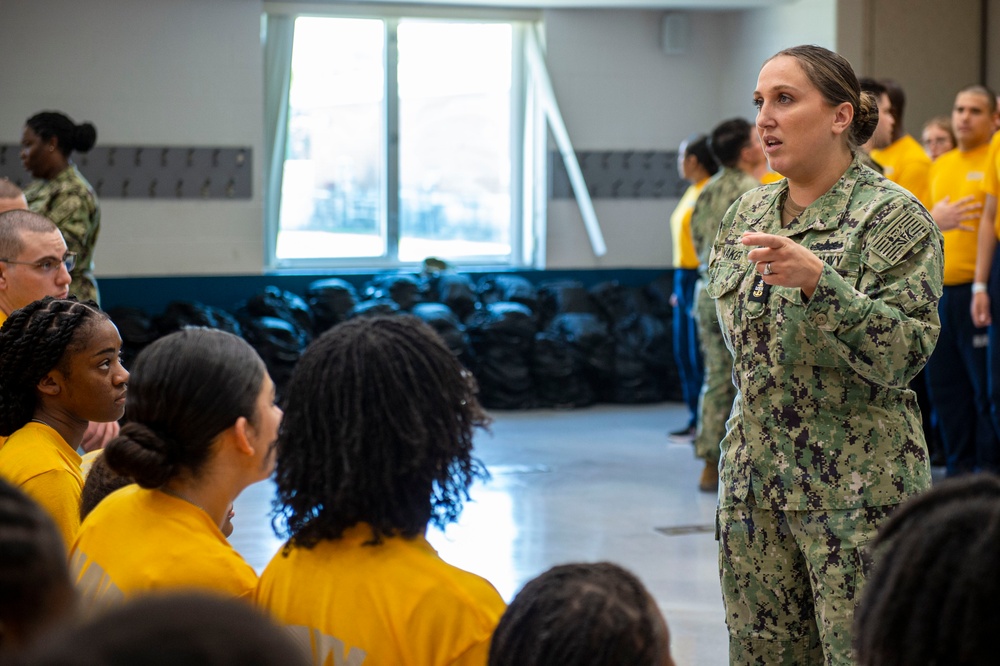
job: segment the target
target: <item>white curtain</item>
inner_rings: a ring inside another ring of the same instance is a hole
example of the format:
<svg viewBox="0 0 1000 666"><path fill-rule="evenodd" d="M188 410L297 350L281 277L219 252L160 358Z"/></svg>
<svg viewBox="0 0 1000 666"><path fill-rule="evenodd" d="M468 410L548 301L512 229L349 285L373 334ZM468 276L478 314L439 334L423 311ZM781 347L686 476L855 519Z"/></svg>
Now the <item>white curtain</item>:
<svg viewBox="0 0 1000 666"><path fill-rule="evenodd" d="M264 205L265 227L273 232L267 234L272 244L276 241L281 203L281 192L288 120L288 104L295 16L266 15L264 29L264 123ZM268 260L275 255L271 247Z"/></svg>

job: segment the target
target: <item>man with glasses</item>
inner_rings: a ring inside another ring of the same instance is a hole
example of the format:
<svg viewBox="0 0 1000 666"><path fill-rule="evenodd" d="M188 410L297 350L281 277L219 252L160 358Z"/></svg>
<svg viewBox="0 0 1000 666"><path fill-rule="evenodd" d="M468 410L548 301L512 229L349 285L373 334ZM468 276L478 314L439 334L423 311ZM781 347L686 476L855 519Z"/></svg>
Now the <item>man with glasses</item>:
<svg viewBox="0 0 1000 666"><path fill-rule="evenodd" d="M75 263L75 255L67 252L67 247L62 235L56 226L44 216L24 210L12 210L0 214L0 325L15 310L46 296L66 298L71 280L69 270Z"/></svg>

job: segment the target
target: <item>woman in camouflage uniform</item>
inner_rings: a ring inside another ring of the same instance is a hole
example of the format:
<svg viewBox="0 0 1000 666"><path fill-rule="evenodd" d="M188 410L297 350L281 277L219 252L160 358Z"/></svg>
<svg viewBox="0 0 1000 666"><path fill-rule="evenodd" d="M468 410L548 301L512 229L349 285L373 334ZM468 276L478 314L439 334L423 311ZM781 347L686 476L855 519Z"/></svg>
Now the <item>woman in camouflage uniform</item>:
<svg viewBox="0 0 1000 666"><path fill-rule="evenodd" d="M69 251L76 253L76 265L71 274L70 293L82 300L100 301L94 274L93 255L100 228L100 211L94 190L69 158L73 151L88 152L96 143L96 128L88 122L77 125L64 114L57 112L41 112L28 119L23 130L20 155L25 169L36 179L24 190L30 211L45 215L57 225L66 241Z"/></svg>
<svg viewBox="0 0 1000 666"><path fill-rule="evenodd" d="M727 211L710 258L707 294L715 300L726 343L734 357L734 381L738 393L723 442L717 532L720 543L720 570L733 664L851 664L851 624L869 564L868 544L893 506L930 486L930 470L918 406L908 384L930 356L940 329L936 305L942 292L942 239L931 217L911 194L860 163L857 148L874 132L878 113L875 98L862 92L848 61L821 47L799 46L781 52L763 64L754 94L758 133L772 169L787 179L749 192Z"/></svg>

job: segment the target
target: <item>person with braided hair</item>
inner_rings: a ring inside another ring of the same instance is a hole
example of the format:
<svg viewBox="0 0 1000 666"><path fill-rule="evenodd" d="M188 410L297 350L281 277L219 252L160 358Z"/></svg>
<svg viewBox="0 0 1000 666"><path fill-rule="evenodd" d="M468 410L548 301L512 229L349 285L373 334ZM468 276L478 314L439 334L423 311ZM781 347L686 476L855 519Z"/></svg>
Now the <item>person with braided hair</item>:
<svg viewBox="0 0 1000 666"><path fill-rule="evenodd" d="M97 134L93 124L85 122L78 125L62 112L46 111L31 116L26 122L22 133L20 157L24 168L36 179L25 188L24 193L30 210L44 215L53 221L63 234L70 249L78 259L72 274L71 293L80 299L100 302L93 259L100 228L100 210L95 192L70 158L73 151L88 152L96 142Z"/></svg>
<svg viewBox="0 0 1000 666"><path fill-rule="evenodd" d="M276 466L277 492L275 526L289 540L263 571L255 599L313 649L313 663L388 664L431 666L486 664L490 637L506 605L496 590L484 579L444 562L424 537L429 523L442 527L458 517L472 481L486 473L472 454L474 431L490 423L476 397L476 383L432 328L413 316L354 318L327 331L308 347L296 367L287 389L286 416L279 439Z"/></svg>
<svg viewBox="0 0 1000 666"><path fill-rule="evenodd" d="M135 360L127 405L130 420L104 449L103 458L110 470L136 481L102 498L84 519L70 553L72 573L86 608L111 606L124 599L153 592L187 588L250 601L257 583L256 573L229 544L222 530L234 500L246 487L271 475L274 448L282 413L275 401L275 387L260 357L246 341L231 333L203 328L187 328L159 339L144 349Z"/></svg>
<svg viewBox="0 0 1000 666"><path fill-rule="evenodd" d="M1000 571L996 566L1000 549L1000 477L985 473L945 480L931 490L903 504L883 525L874 544L880 559L869 580L855 618L854 639L857 666L931 666L938 663L968 666L991 666L998 662L995 630L1000 624Z"/></svg>
<svg viewBox="0 0 1000 666"><path fill-rule="evenodd" d="M655 601L639 579L621 566L608 562L574 563L555 566L528 582L509 605L495 630L490 649L488 666L614 666L626 664L630 666L673 666L667 625Z"/></svg>
<svg viewBox="0 0 1000 666"><path fill-rule="evenodd" d="M61 233L54 223L43 215L23 209L13 209L0 213L0 326L11 312L47 296L62 299L68 297L72 271L76 263L76 255L69 251ZM104 423L91 422L80 447L87 452L100 448L119 432L116 420Z"/></svg>
<svg viewBox="0 0 1000 666"><path fill-rule="evenodd" d="M117 329L108 317L93 304L47 297L13 312L0 331L0 433L8 438L0 450L0 474L41 504L54 519L66 544L71 543L79 526L79 508L83 481L80 456L77 452L90 423L116 421L123 416L129 373L120 363L122 341Z"/></svg>
<svg viewBox="0 0 1000 666"><path fill-rule="evenodd" d="M912 194L859 162L858 147L872 135L879 117L875 98L863 91L848 60L820 46L804 45L783 50L763 63L753 95L757 130L771 168L786 178L743 194L725 213L710 257L705 294L714 299L725 342L734 360L732 376L737 392L722 444L716 533L731 664L851 665L851 625L870 562L870 541L894 507L931 486L929 459L915 394L907 386L931 356L941 330L937 306L943 290L943 240L933 218Z"/></svg>

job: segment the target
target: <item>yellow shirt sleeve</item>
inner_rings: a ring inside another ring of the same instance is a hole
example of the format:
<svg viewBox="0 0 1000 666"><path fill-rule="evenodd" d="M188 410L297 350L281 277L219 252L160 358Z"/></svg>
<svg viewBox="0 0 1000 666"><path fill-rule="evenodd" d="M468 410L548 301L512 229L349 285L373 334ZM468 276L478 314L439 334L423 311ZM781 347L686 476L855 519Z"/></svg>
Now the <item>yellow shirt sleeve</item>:
<svg viewBox="0 0 1000 666"><path fill-rule="evenodd" d="M57 470L52 470L29 479L21 484L20 488L46 510L53 519L67 547L73 542L80 525L80 507L81 491L78 481L70 474Z"/></svg>

